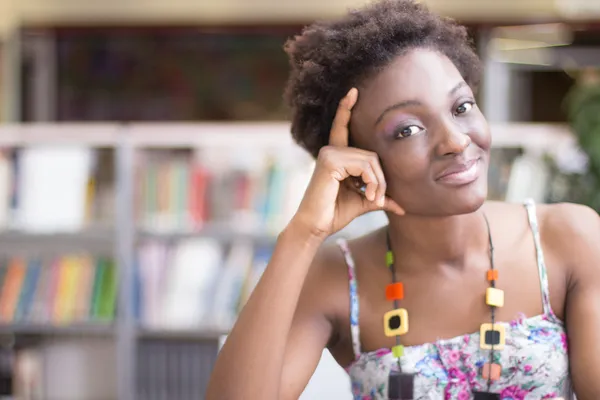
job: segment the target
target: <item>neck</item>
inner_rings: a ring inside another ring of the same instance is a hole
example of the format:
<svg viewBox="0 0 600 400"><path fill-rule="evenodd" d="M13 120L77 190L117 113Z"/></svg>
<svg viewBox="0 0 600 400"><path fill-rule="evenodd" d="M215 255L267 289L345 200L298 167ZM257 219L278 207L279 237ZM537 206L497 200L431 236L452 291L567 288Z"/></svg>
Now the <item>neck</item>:
<svg viewBox="0 0 600 400"><path fill-rule="evenodd" d="M396 254L402 254L402 259L416 261L412 265L451 266L459 268L465 266L465 258L474 251L478 252L488 248L488 232L482 210L478 210L472 213L446 217L431 217L407 215L400 217L393 215L389 215L389 232L392 251Z"/></svg>

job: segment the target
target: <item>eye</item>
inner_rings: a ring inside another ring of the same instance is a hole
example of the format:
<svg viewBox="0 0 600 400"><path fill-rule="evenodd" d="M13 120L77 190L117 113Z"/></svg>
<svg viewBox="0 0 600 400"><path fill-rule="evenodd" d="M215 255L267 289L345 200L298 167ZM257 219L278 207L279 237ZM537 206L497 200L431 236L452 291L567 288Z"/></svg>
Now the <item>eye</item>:
<svg viewBox="0 0 600 400"><path fill-rule="evenodd" d="M416 125L411 125L403 128L397 131L396 132L396 136L400 138L409 137L414 135L424 130L420 127Z"/></svg>
<svg viewBox="0 0 600 400"><path fill-rule="evenodd" d="M474 104L474 102L470 101L468 101L461 104L456 108L455 113L457 115L464 114L468 112L473 108Z"/></svg>

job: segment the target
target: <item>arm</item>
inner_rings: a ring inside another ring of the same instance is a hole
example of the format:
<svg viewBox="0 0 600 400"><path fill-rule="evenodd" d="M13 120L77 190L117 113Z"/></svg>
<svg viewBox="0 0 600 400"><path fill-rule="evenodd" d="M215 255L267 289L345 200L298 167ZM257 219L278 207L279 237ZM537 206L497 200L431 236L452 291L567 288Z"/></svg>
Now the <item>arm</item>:
<svg viewBox="0 0 600 400"><path fill-rule="evenodd" d="M324 311L328 304L327 297L328 290L321 290L331 265L315 255L324 238L340 230L358 216L370 211L384 210L402 215L403 211L395 202L385 196L386 187L382 169L375 153L348 147L348 125L351 110L357 99L357 92L354 88L340 103L330 134L330 145L321 149L311 180L297 212L292 221L280 236L269 264L247 303L220 353L210 380L206 398L210 400L224 400L253 399L267 400L297 398L310 378L332 333L332 327ZM348 180L358 177L367 185L364 194Z"/></svg>
<svg viewBox="0 0 600 400"><path fill-rule="evenodd" d="M315 311L315 307L299 307L296 314L301 292L320 241L309 234L290 226L281 234L270 263L247 303L221 351L212 374L206 399L273 399L298 397L314 370L331 332L331 326L322 315Z"/></svg>
<svg viewBox="0 0 600 400"><path fill-rule="evenodd" d="M568 204L563 204L557 210L554 227L552 236L560 236L559 240L551 240L555 243L562 243L561 250L568 273L566 308L565 312L569 347L570 367L573 384L578 400L595 400L600 398L600 381L597 376L600 369L600 218L595 211L587 207Z"/></svg>

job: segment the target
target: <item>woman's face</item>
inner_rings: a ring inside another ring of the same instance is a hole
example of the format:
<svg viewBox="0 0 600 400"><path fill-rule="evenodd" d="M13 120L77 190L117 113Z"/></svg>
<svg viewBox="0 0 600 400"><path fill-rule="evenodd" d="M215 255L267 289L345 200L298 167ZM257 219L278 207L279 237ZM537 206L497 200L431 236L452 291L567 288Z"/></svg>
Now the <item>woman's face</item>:
<svg viewBox="0 0 600 400"><path fill-rule="evenodd" d="M491 139L487 122L475 102L474 94L452 62L446 57L434 51L423 49L417 49L395 59L391 64L358 87L359 91L358 101L353 111L350 124L351 140L354 146L376 152L379 156L388 186L386 193L410 214L444 216L471 212L479 208L487 196L487 174Z"/></svg>

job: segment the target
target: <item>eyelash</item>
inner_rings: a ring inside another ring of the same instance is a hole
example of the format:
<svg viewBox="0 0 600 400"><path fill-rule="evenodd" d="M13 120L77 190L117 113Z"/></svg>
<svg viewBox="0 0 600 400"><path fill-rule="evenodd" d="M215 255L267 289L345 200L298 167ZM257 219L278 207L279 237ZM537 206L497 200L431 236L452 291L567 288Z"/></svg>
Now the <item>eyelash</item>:
<svg viewBox="0 0 600 400"><path fill-rule="evenodd" d="M475 104L475 102L470 100L462 103L455 109L454 116L457 116L465 114L472 110ZM395 136L398 138L405 138L410 137L420 132L417 132L407 135L403 135L403 132L413 127L415 127L421 130L425 129L417 125L409 125L399 129L395 132ZM463 106L468 105L470 108L462 112L457 111Z"/></svg>

